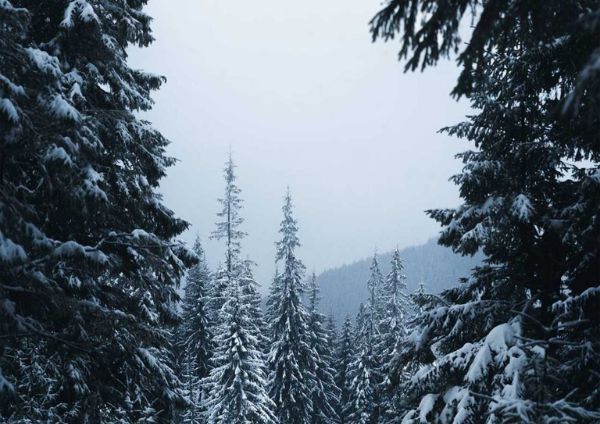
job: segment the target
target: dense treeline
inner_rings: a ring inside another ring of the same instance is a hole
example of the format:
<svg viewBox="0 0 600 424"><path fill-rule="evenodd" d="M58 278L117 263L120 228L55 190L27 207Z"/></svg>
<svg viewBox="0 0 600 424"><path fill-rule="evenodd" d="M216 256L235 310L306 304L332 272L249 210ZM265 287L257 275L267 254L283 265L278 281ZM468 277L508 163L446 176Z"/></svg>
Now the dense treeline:
<svg viewBox="0 0 600 424"><path fill-rule="evenodd" d="M242 258L242 201L231 157L225 167L226 188L213 237L226 245L222 266L209 270L199 239L190 250L175 239L188 226L164 206L156 187L174 160L165 155L166 139L133 113L151 108L150 94L164 79L127 66L126 47L151 43L150 19L143 11L146 0L0 0L0 417L7 422L95 423L172 422L199 423L595 423L600 421L600 102L600 3L596 0L501 1L467 0L390 0L371 22L374 39L399 37L407 71L434 65L442 57L457 53L461 73L453 94L470 100L474 111L465 121L444 131L473 143L474 149L461 154L464 170L453 178L464 202L458 208L428 211L443 227L440 242L463 254L485 253L486 260L461 285L434 296L422 287L408 294L400 255L395 251L388 275L382 275L375 255L366 284L368 295L354 320L348 316L339 327L318 312L319 288L296 253L300 243L290 192L285 195L276 256L277 270L263 311L251 260ZM466 21L474 25L463 48L459 32ZM185 295L180 300L175 289L186 272Z"/></svg>
<svg viewBox="0 0 600 424"><path fill-rule="evenodd" d="M176 333L178 366L188 407L176 418L184 423L359 423L392 422L398 417L397 400L389 389L388 371L398 340L407 335L409 318L417 311L416 298L407 294L402 262L397 249L393 256L390 273L386 276L381 275L376 255L373 259L370 278L365 283L369 291L369 297L356 318L354 326L348 316L338 341L333 317L328 319L319 312L319 291L314 274L307 278L304 265L295 253L300 243L290 192L285 195L276 257L277 273L272 283L264 317L249 260L241 260L241 242L246 234L239 228L243 222L241 191L236 183L233 161L230 156L224 171L226 189L214 237L225 242L224 265L212 274L208 269L200 242L196 241L194 249L201 261L189 272L183 302L183 320Z"/></svg>

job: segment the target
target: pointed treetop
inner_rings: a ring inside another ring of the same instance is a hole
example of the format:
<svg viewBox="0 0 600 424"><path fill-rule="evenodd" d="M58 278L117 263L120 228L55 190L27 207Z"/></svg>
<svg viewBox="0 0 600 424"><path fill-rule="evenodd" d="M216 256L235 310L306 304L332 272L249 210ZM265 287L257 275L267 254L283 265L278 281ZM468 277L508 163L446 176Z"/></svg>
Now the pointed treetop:
<svg viewBox="0 0 600 424"><path fill-rule="evenodd" d="M369 298L368 305L370 309L374 311L377 306L377 297L383 281L383 278L379 267L377 253L375 252L373 256L372 262L370 268L371 273L369 278L367 282L367 287L369 291Z"/></svg>
<svg viewBox="0 0 600 424"><path fill-rule="evenodd" d="M203 250L201 239L199 234L197 232L192 249L196 254L201 261L204 257L205 255L204 248Z"/></svg>
<svg viewBox="0 0 600 424"><path fill-rule="evenodd" d="M399 285L398 290L404 290L408 287L405 282L406 277L402 273L404 266L397 246L395 250L394 250L391 263L392 267L388 280L390 280Z"/></svg>
<svg viewBox="0 0 600 424"><path fill-rule="evenodd" d="M282 239L276 243L277 248L276 259L278 261L294 255L294 252L296 248L301 246L299 239L297 235L298 229L298 225L297 221L293 216L293 205L289 186L284 199L284 204L282 208L284 217L281 223L279 232L283 235Z"/></svg>
<svg viewBox="0 0 600 424"><path fill-rule="evenodd" d="M217 215L221 220L216 223L216 229L211 233L211 238L226 241L226 265L228 272L231 272L234 264L239 258L241 247L241 241L247 234L239 229L244 220L240 214L243 201L240 197L241 191L236 184L235 165L230 153L223 172L226 184L224 197L217 200L222 206L222 210Z"/></svg>

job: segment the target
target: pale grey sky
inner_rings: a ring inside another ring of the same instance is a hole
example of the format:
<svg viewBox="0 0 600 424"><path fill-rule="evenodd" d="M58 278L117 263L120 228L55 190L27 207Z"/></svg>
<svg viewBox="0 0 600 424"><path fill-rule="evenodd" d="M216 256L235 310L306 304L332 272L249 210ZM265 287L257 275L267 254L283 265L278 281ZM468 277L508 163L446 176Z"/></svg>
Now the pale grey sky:
<svg viewBox="0 0 600 424"><path fill-rule="evenodd" d="M222 249L217 242L207 240L216 220L217 200L223 190L222 168L231 145L244 200L245 229L249 234L243 245L244 254L258 263L257 278L266 288L274 271L274 245L281 216L282 198L287 184L292 189L303 246L299 254L309 269L319 271L371 255L375 247L382 251L424 242L438 232L438 226L422 212L433 207L451 207L458 204L457 190L447 179L461 167L453 155L467 146L459 140L435 133L440 127L460 121L469 109L448 97L458 71L449 61L424 73L404 74L397 58L398 43L371 43L367 22L381 5L377 0L250 0L152 0L147 10L154 19L155 42L150 48L131 51L131 66L167 76L168 82L155 96L155 110L142 115L173 142L168 152L180 160L161 184L166 204L193 225L182 239L192 241L197 231L202 237L212 266L221 261Z"/></svg>

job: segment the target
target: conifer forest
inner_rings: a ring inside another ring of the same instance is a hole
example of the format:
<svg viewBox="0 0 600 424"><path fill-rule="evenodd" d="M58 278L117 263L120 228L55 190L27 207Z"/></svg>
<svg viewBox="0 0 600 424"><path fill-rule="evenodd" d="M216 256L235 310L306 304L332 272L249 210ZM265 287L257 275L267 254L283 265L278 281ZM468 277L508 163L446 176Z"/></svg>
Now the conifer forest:
<svg viewBox="0 0 600 424"><path fill-rule="evenodd" d="M246 207L253 199L246 188L261 184L242 172L249 164L237 156L237 146L229 147L215 165L219 199L203 199L202 206L212 217L201 232L171 207L160 185L178 165L195 159L170 155L178 136L166 136L143 115L157 106L165 77L131 65L130 52L160 42L146 0L0 0L0 423L371 424L600 424L600 0L383 0L362 29L372 47L394 47L384 62L393 62L399 77L422 72L435 77L445 62L457 65L449 98L467 104L469 113L440 131L444 142L469 146L455 157L459 172L446 176L457 193L455 207L432 203L422 214L437 227L437 242L458 255L480 258L463 278L455 278L440 292L424 279L407 279L409 266L398 246L386 255L371 253L355 314L340 314L323 307L324 284L306 252L331 255L332 246L305 242L304 233L328 235L329 228L307 228L302 212L313 207L290 181L278 181L277 206L263 205L265 219L274 213L271 262L257 264ZM190 176L178 189L190 193L207 182ZM323 183L340 167L316 165L306 172L321 172ZM392 199L405 181L380 180ZM301 157L290 151L273 159L283 168ZM416 191L429 191L437 181L411 183ZM270 278L258 278L257 267L265 267ZM176 55L200 54L183 48ZM222 0L219 8L236 7Z"/></svg>

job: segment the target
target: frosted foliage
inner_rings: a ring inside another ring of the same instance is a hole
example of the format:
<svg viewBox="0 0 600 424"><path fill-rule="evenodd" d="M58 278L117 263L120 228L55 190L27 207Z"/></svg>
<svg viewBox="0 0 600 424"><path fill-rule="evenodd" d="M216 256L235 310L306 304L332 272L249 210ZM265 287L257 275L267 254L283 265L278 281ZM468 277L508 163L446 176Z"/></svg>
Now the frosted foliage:
<svg viewBox="0 0 600 424"><path fill-rule="evenodd" d="M0 4L0 144L2 148L0 220L0 337L3 341L0 363L3 387L12 386L14 395L0 407L0 421L7 417L16 422L108 422L169 421L183 396L172 366L170 328L178 320L176 287L187 268L197 259L177 238L188 226L163 204L157 186L175 160L164 153L169 142L147 122L139 120L133 112L152 106L151 93L161 85L163 78L129 68L126 55L130 45L147 46L152 40L149 17L144 11L145 2L117 2L109 0L78 0L46 3L2 0ZM151 236L140 238L132 231L141 230ZM107 47L106 39L113 39L112 47Z"/></svg>

